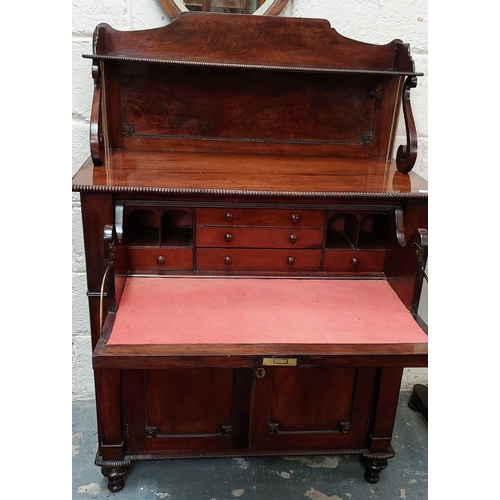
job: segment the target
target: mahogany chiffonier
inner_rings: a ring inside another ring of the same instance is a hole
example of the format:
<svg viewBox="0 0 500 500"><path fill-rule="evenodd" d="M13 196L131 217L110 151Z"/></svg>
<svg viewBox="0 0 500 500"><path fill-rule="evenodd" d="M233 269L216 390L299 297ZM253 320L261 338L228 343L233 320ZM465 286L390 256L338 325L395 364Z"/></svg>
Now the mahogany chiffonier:
<svg viewBox="0 0 500 500"><path fill-rule="evenodd" d="M427 183L412 171L417 152L416 133L410 103L410 89L416 86L417 76L408 46L397 39L385 45L367 44L340 36L326 20L199 13L188 13L159 29L123 32L101 23L95 30L91 60L95 85L90 128L91 157L73 177L73 190L80 192L90 313L99 445L96 460L112 491L123 489L126 470L133 460L264 455L349 454L361 457L367 482L376 482L394 452L391 441L403 368L427 366L427 336L420 326L417 309L427 255ZM400 108L403 112L407 138L392 159Z"/></svg>

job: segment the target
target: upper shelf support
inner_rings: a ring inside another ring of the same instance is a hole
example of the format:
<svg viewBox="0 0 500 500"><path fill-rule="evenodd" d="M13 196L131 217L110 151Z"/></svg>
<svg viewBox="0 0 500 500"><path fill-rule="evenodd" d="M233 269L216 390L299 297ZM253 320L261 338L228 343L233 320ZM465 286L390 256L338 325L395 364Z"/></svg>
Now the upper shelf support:
<svg viewBox="0 0 500 500"><path fill-rule="evenodd" d="M102 122L102 117L103 107L100 62L97 60L93 60L92 67L92 76L94 80L94 90L90 121L90 146L92 159L95 165L102 165L104 162L104 140Z"/></svg>
<svg viewBox="0 0 500 500"><path fill-rule="evenodd" d="M408 76L404 84L402 96L402 104L406 130L407 145L400 145L397 152L396 161L397 167L400 172L406 173L412 170L416 160L418 148L417 141L417 134L410 101L410 90L417 86L417 76Z"/></svg>

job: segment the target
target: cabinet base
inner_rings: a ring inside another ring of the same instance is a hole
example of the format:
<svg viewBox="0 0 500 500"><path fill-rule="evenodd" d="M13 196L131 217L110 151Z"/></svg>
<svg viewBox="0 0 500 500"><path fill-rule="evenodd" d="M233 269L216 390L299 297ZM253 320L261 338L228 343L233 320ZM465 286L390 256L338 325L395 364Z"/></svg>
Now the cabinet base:
<svg viewBox="0 0 500 500"><path fill-rule="evenodd" d="M125 485L124 478L129 468L132 461L165 460L181 459L214 458L257 457L270 456L281 456L288 457L292 456L345 455L361 455L361 461L365 468L364 479L368 482L373 484L378 482L380 478L380 472L388 466L388 459L395 457L395 452L387 453L371 453L367 450L294 451L286 452L258 452L242 451L240 450L236 453L223 453L176 455L132 455L128 456L122 461L103 461L98 454L95 460L95 465L101 467L101 471L104 476L108 478L108 490L115 493L122 490Z"/></svg>

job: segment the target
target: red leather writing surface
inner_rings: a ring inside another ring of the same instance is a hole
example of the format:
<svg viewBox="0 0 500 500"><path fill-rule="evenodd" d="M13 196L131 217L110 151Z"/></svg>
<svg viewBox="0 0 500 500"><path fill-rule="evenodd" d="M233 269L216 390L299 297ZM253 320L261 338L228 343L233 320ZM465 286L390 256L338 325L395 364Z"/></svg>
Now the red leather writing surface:
<svg viewBox="0 0 500 500"><path fill-rule="evenodd" d="M426 343L427 336L416 323L387 282L383 280L342 280L234 278L139 278L128 278L108 344L220 344L281 343L335 344L370 343Z"/></svg>

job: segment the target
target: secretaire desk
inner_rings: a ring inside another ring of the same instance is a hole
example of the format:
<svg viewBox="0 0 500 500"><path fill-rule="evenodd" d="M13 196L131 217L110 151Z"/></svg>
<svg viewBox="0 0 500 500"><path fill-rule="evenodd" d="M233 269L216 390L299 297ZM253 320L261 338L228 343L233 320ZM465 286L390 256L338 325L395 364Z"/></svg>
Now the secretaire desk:
<svg viewBox="0 0 500 500"><path fill-rule="evenodd" d="M162 28L122 33L103 23L95 29L92 62L95 87L90 130L91 157L73 177L73 190L81 193L99 439L97 460L112 492L123 488L125 471L133 460L258 455L357 454L366 467L365 480L375 482L393 454L391 439L403 368L427 365L427 337L418 324L417 308L427 254L427 183L411 171L417 154L416 133L410 105L410 91L417 78L407 45L398 40L385 45L370 45L342 37L325 20L187 13ZM407 140L392 160L400 107L404 114Z"/></svg>

